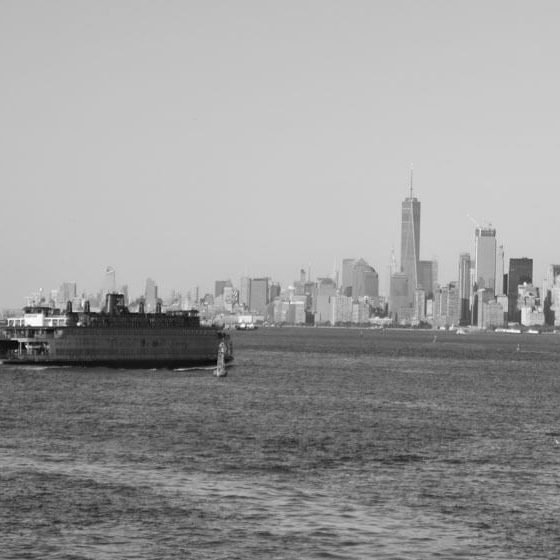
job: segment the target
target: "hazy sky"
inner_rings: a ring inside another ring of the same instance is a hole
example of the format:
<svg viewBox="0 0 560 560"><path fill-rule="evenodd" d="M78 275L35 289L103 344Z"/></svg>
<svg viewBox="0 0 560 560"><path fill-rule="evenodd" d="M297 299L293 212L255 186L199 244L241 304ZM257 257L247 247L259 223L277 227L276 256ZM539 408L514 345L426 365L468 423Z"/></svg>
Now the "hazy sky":
<svg viewBox="0 0 560 560"><path fill-rule="evenodd" d="M198 285L211 291L214 280L265 275L286 284L297 277L300 268L311 266L312 277L328 275L343 257L363 257L385 277L392 246L399 252L401 200L407 195L410 163L414 163L415 191L422 204L421 258L438 257L441 281L455 280L459 252L474 250L474 227L467 214L494 225L508 257L533 256L539 283L547 263L560 261L560 69L560 6L557 2L473 1L264 1L50 1L0 0L0 182L2 191L0 306L20 306L30 290L56 288L64 280L76 280L81 290L98 290L108 264L116 268L118 283L129 283L133 296L142 290L147 276L155 278L164 294Z"/></svg>

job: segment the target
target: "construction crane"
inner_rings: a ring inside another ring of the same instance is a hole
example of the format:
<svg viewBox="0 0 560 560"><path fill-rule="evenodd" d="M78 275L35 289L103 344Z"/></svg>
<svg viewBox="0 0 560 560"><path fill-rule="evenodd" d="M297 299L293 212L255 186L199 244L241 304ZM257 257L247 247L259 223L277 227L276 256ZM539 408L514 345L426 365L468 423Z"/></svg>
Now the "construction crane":
<svg viewBox="0 0 560 560"><path fill-rule="evenodd" d="M492 223L488 221L485 221L484 225L482 225L474 218L469 214L467 214L467 216L472 223L474 224L477 229L482 229L486 228L491 229L492 227Z"/></svg>

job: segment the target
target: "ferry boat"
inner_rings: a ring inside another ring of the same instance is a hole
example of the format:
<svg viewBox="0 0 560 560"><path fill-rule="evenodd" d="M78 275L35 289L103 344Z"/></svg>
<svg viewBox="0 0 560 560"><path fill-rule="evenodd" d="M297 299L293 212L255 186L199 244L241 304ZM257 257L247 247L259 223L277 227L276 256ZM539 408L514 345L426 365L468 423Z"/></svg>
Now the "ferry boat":
<svg viewBox="0 0 560 560"><path fill-rule="evenodd" d="M22 316L8 319L3 335L5 355L1 361L5 364L22 364L72 366L99 366L125 368L179 368L215 365L220 351L224 354L224 363L233 361L232 343L229 334L219 327L201 325L197 310L162 312L159 303L155 313L144 313L142 303L138 312L130 312L126 306L123 293L108 293L105 308L100 312L91 312L89 303L85 302L84 311L74 312L70 301L64 311L47 307L35 306L24 308Z"/></svg>

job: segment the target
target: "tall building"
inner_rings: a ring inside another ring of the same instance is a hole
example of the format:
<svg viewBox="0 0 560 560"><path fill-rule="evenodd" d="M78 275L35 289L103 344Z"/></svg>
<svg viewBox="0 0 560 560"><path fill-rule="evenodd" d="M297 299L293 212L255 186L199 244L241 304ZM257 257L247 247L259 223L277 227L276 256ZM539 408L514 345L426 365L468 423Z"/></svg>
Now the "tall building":
<svg viewBox="0 0 560 560"><path fill-rule="evenodd" d="M250 300L251 284L251 279L247 277L242 277L240 281L239 302L241 305L247 308L249 307Z"/></svg>
<svg viewBox="0 0 560 560"><path fill-rule="evenodd" d="M363 296L376 297L379 295L379 288L378 275L374 268L369 265L364 259L355 260L352 270L351 297L355 300Z"/></svg>
<svg viewBox="0 0 560 560"><path fill-rule="evenodd" d="M342 262L342 287L341 285L343 295L348 296L352 296L352 292L353 270L356 259L352 258L345 258Z"/></svg>
<svg viewBox="0 0 560 560"><path fill-rule="evenodd" d="M154 280L148 277L146 281L145 292L145 312L155 312L157 304L158 298L158 288Z"/></svg>
<svg viewBox="0 0 560 560"><path fill-rule="evenodd" d="M280 283L276 282L270 284L269 291L269 302L271 302L280 297L281 293L281 287Z"/></svg>
<svg viewBox="0 0 560 560"><path fill-rule="evenodd" d="M424 289L420 288L415 291L414 312L414 320L418 322L425 321L426 317L426 293Z"/></svg>
<svg viewBox="0 0 560 560"><path fill-rule="evenodd" d="M476 290L487 289L495 290L496 278L496 229L489 227L477 227L475 231L475 274Z"/></svg>
<svg viewBox="0 0 560 560"><path fill-rule="evenodd" d="M60 287L57 294L56 303L62 307L66 306L67 302L73 302L77 296L77 286L76 282L63 282Z"/></svg>
<svg viewBox="0 0 560 560"><path fill-rule="evenodd" d="M218 281L215 281L214 298L215 297L223 296L225 286L226 287L232 287L232 284L230 280L217 280Z"/></svg>
<svg viewBox="0 0 560 560"><path fill-rule="evenodd" d="M418 282L418 266L420 246L420 223L421 205L419 200L413 196L412 185L411 183L410 194L402 203L401 240L401 272L407 275L409 279L409 283L410 297L412 297L417 286Z"/></svg>
<svg viewBox="0 0 560 560"><path fill-rule="evenodd" d="M391 281L389 301L389 307L393 320L399 323L408 323L412 321L414 314L414 302L410 302L409 293L410 295L409 282L409 278L407 274L403 273L396 273L391 276Z"/></svg>
<svg viewBox="0 0 560 560"><path fill-rule="evenodd" d="M443 327L447 327L458 324L459 320L459 288L456 282L451 282L445 286L437 286L434 292L434 299L433 320L434 326Z"/></svg>
<svg viewBox="0 0 560 560"><path fill-rule="evenodd" d="M255 278L250 280L250 290L249 309L250 311L264 315L266 313L266 309L269 302L269 278Z"/></svg>
<svg viewBox="0 0 560 560"><path fill-rule="evenodd" d="M434 286L437 282L437 261L426 261L422 260L418 262L418 287L424 290L427 298L431 298L433 296Z"/></svg>
<svg viewBox="0 0 560 560"><path fill-rule="evenodd" d="M294 291L294 295L301 296L305 294L306 274L304 269L300 269L300 275L298 280L294 281L293 285ZM271 297L271 301L275 298Z"/></svg>
<svg viewBox="0 0 560 560"><path fill-rule="evenodd" d="M524 257L522 258L513 258L509 260L508 281L507 289L508 303L508 320L514 322L520 322L521 318L521 312L517 304L518 296L518 287L525 283L532 284L533 280L533 260L529 258Z"/></svg>
<svg viewBox="0 0 560 560"><path fill-rule="evenodd" d="M467 325L471 322L470 310L471 288L471 258L469 253L462 253L459 257L459 282L458 280L459 316L460 324Z"/></svg>
<svg viewBox="0 0 560 560"><path fill-rule="evenodd" d="M497 249L496 258L496 266L495 289L495 295L498 296L504 295L505 293L504 279L505 269L504 259L505 257L503 245L499 245Z"/></svg>
<svg viewBox="0 0 560 560"><path fill-rule="evenodd" d="M533 259L524 257L522 258L513 258L509 260L508 283L508 295L514 293L517 297L517 287L525 283L530 284L533 282Z"/></svg>
<svg viewBox="0 0 560 560"><path fill-rule="evenodd" d="M401 204L401 252L400 273L391 274L390 297L390 311L393 318L404 323L412 321L415 314L414 302L416 290L420 287L419 282L420 223L421 207L420 201L413 195L412 174L411 170L410 189L409 195Z"/></svg>
<svg viewBox="0 0 560 560"><path fill-rule="evenodd" d="M336 282L330 278L318 278L317 283L314 287L313 300L313 307L312 311L314 315L314 320L315 324L319 324L329 322L332 320L332 309L331 298L336 296Z"/></svg>
<svg viewBox="0 0 560 560"><path fill-rule="evenodd" d="M109 292L116 292L116 273L115 269L111 266L107 266L106 271L103 288L103 293L105 294Z"/></svg>
<svg viewBox="0 0 560 560"><path fill-rule="evenodd" d="M560 285L560 265L556 264L552 264L547 267L545 278L543 285L543 291L542 295L545 319L546 324L551 326L555 324L555 320L556 318L560 319L558 293L558 288Z"/></svg>
<svg viewBox="0 0 560 560"><path fill-rule="evenodd" d="M552 264L547 267L543 292L551 290L554 286L557 279L560 274L560 264Z"/></svg>

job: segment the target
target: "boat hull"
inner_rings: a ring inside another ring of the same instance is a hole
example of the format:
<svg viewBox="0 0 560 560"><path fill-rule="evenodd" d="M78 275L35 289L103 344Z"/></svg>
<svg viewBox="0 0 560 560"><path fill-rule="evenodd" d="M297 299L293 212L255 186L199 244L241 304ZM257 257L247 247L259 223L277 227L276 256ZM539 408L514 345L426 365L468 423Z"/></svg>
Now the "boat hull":
<svg viewBox="0 0 560 560"><path fill-rule="evenodd" d="M216 365L220 343L224 341L227 349L225 361L230 363L233 359L230 336L218 329L200 327L195 329L185 328L148 328L124 329L108 327L68 327L57 329L27 329L25 338L18 337L19 350L4 357L3 363L9 365L27 365L128 368L144 369L163 368L172 369Z"/></svg>
<svg viewBox="0 0 560 560"><path fill-rule="evenodd" d="M49 360L43 359L20 358L16 359L4 359L0 361L4 365L20 366L24 365L28 366L69 367L90 368L99 367L119 369L179 369L215 366L215 360L193 360L189 359L169 360L125 360L121 359L115 360L59 360L53 359ZM227 362L228 366L232 364L233 358L230 358Z"/></svg>

